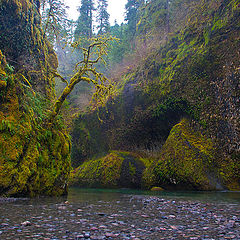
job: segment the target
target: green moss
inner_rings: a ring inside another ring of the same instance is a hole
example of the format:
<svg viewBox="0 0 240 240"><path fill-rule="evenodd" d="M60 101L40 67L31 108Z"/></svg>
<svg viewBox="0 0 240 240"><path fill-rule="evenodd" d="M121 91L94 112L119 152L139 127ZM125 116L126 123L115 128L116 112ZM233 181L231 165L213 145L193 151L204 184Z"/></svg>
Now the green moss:
<svg viewBox="0 0 240 240"><path fill-rule="evenodd" d="M239 153L235 153L230 156L232 157L226 157L226 158L221 160L219 164L219 174L221 177L223 182L227 187L229 190L234 191L239 191L240 189L240 165L239 158L240 160L240 155Z"/></svg>
<svg viewBox="0 0 240 240"><path fill-rule="evenodd" d="M136 173L136 168L130 161L129 164L129 172L131 176L134 176Z"/></svg>
<svg viewBox="0 0 240 240"><path fill-rule="evenodd" d="M80 133L78 138L73 138L74 148L85 154L82 159L92 158L94 154L102 154L110 149L148 152L156 147L158 156L152 160L146 159L145 168L142 178L143 186L148 187L161 185L167 188L208 190L215 189L239 189L239 150L239 109L238 105L239 91L237 91L239 83L239 58L238 54L239 44L239 1L225 1L221 3L210 1L215 6L202 5L193 13L195 20L187 22L181 30L171 34L167 43L160 46L143 61L140 65L123 76L119 84L119 95L114 104L108 103L109 111L100 111L101 117L106 121L99 125L95 120L97 113L87 114L76 122L76 128L83 123L87 141L85 141ZM127 167L134 176L135 166L130 160ZM137 27L144 27L142 18ZM155 3L149 3L146 8L152 7ZM93 143L100 143L99 149ZM76 157L76 162L80 158Z"/></svg>
<svg viewBox="0 0 240 240"><path fill-rule="evenodd" d="M153 187L152 186L151 191L164 191L164 189L160 187Z"/></svg>
<svg viewBox="0 0 240 240"><path fill-rule="evenodd" d="M15 131L15 129L14 122L8 121L10 120L5 120L3 119L0 123L0 131L7 131L11 134L13 135Z"/></svg>
<svg viewBox="0 0 240 240"><path fill-rule="evenodd" d="M71 184L76 186L93 187L102 187L113 188L120 187L137 188L141 187L142 176L145 166L143 160L136 155L128 152L122 152L114 151L105 156L105 157L85 162L72 172L71 180Z"/></svg>
<svg viewBox="0 0 240 240"><path fill-rule="evenodd" d="M212 190L221 188L221 181L218 175L218 167L215 163L216 154L213 142L198 131L194 131L187 119L183 119L180 123L174 126L159 155L159 159L148 168L145 173L145 179L148 179L148 184L160 186L164 188L183 189ZM150 178L153 181L149 181Z"/></svg>
<svg viewBox="0 0 240 240"><path fill-rule="evenodd" d="M85 162L78 168L74 171L74 176L71 182L75 185L86 186L90 186L90 187L94 186L113 187L117 187L117 182L120 177L120 170L123 159L121 156L116 153L110 153L110 154L103 158Z"/></svg>
<svg viewBox="0 0 240 240"><path fill-rule="evenodd" d="M49 69L57 69L57 58L52 48L43 36L40 24L40 17L34 4L30 1L26 0L22 1L15 0L13 1L2 1L0 4L0 25L1 29L0 40L0 149L0 195L11 196L61 195L65 194L67 190L67 180L71 171L70 157L71 145L68 134L64 129L61 121L57 119L52 125L47 122L49 106L54 98L54 80ZM11 62L17 69L17 74L14 67L8 64L2 52L7 55ZM18 31L15 31L17 26Z"/></svg>

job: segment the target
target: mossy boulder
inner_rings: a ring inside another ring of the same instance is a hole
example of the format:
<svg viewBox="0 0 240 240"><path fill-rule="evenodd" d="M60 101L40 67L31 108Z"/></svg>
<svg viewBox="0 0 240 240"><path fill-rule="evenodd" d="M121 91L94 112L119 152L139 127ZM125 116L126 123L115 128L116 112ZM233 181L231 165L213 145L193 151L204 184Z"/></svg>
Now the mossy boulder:
<svg viewBox="0 0 240 240"><path fill-rule="evenodd" d="M115 151L110 153L106 156L98 159L86 161L76 169L72 172L71 181L71 185L85 187L92 187L115 188L141 188L142 182L142 176L145 169L147 160L140 157L135 154L127 152L119 152Z"/></svg>
<svg viewBox="0 0 240 240"><path fill-rule="evenodd" d="M161 187L153 187L152 186L151 191L155 192L159 192L160 190L160 192L165 190Z"/></svg>
<svg viewBox="0 0 240 240"><path fill-rule="evenodd" d="M145 186L160 186L165 189L180 190L219 190L228 189L220 173L223 166L216 161L217 155L214 143L200 132L191 126L191 122L187 119L183 119L182 121L173 127L168 138L162 148L162 150L157 161L152 164L145 172L144 178L145 182Z"/></svg>

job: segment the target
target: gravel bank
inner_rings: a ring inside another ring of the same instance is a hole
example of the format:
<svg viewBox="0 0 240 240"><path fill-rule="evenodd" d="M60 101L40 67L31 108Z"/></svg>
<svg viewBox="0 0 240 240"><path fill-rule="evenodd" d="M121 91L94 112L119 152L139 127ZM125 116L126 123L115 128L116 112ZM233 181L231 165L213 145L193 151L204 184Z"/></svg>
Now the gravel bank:
<svg viewBox="0 0 240 240"><path fill-rule="evenodd" d="M240 204L236 203L219 202L210 202L193 200L177 199L170 199L153 196L123 195L119 200L101 201L73 203L61 199L56 202L47 202L43 199L34 205L31 201L26 200L6 202L0 200L0 239L39 239L49 240L72 239L130 239L134 240L143 239L187 239L196 240L231 239L240 240Z"/></svg>

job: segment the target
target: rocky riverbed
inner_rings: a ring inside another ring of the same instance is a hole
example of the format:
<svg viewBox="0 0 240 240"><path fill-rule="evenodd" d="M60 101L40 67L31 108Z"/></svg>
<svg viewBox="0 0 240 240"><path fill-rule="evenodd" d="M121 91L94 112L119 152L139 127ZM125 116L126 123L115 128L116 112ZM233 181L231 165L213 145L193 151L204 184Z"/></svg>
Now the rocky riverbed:
<svg viewBox="0 0 240 240"><path fill-rule="evenodd" d="M137 195L106 192L92 195L81 193L73 193L67 198L59 198L55 199L44 198L38 199L0 200L0 239L43 239L47 240L74 239L149 239L155 240L160 239L190 239L195 240L200 239L204 240L217 239L240 239L240 199L238 194L237 199L231 201L216 199L212 200L203 198L199 199L190 197Z"/></svg>

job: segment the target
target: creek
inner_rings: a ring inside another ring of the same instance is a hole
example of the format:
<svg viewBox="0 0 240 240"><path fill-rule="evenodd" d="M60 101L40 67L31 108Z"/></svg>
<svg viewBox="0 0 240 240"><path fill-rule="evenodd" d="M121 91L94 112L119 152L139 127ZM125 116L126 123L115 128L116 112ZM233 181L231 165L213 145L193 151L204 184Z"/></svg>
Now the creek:
<svg viewBox="0 0 240 240"><path fill-rule="evenodd" d="M0 199L0 239L43 239L47 240L70 239L151 239L155 240L160 239L202 239L206 240L215 239L240 239L240 192L157 192L137 191L124 189L118 190L96 189L88 189L70 188L68 197L52 198L44 197L32 199Z"/></svg>

